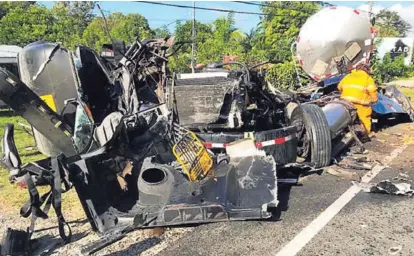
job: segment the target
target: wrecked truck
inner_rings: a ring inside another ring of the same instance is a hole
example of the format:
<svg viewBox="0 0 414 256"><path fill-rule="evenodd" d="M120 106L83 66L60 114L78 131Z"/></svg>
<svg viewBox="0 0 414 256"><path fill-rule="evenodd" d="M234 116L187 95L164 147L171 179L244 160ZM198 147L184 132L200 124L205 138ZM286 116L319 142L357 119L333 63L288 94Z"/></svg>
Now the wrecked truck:
<svg viewBox="0 0 414 256"><path fill-rule="evenodd" d="M22 164L14 141L12 124L6 125L2 146L2 161L9 171L10 182L28 188L30 199L20 210L23 217L32 216L28 237L33 233L35 218L47 218L48 209L53 206L57 214L60 234L66 243L70 240L70 229L61 212L61 193L74 187L93 230L103 234L120 234L125 231L139 228L250 219L271 219L278 210L277 183L296 183L299 175L316 171L311 164L296 164L296 128L288 122L284 108L291 99L289 95L265 91L258 75L253 75L245 68L235 73L229 72L225 74L176 76L168 70L168 58L178 50L184 42L173 43L172 37L162 39L138 40L125 52L113 70L109 70L103 60L91 49L80 45L73 53L54 43L36 42L25 47L19 54L19 70L22 80L4 69L0 69L0 96L14 112L25 119L57 149L57 153L36 162ZM40 196L36 186L50 185L51 191ZM313 113L315 128L321 112Z"/></svg>
<svg viewBox="0 0 414 256"><path fill-rule="evenodd" d="M327 131L331 141L331 147L326 151L327 160L337 156L340 152L356 142L362 152L364 148L360 138L365 136L356 114L356 111L351 103L341 99L337 86L342 78L359 64L369 64L374 52L374 31L368 15L362 11L346 7L339 7L335 6L323 9L311 16L301 28L298 38L292 47L292 51L296 57L296 62L313 82L309 86L300 88L296 93L301 106L316 105L323 111L324 126L330 127ZM414 110L409 99L394 86L378 87L378 102L372 106L374 112L372 117L374 126L379 124L390 123L390 119L398 119L398 121L412 121ZM316 153L309 148L309 143L312 139L308 132L309 128L306 122L306 117L297 117L302 112L293 110L290 118L297 126L299 131L298 136L298 155L306 158Z"/></svg>

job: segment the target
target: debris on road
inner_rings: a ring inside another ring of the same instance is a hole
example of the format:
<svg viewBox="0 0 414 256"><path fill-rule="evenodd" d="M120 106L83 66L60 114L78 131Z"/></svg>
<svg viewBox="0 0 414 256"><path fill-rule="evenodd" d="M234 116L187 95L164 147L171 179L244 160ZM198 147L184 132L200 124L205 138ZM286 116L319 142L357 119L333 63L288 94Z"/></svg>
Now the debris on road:
<svg viewBox="0 0 414 256"><path fill-rule="evenodd" d="M374 183L360 183L354 182L354 184L358 185L362 190L363 191L369 193L379 193L395 195L406 195L411 196L414 192L414 191L409 183L394 183L389 180L384 180L376 184Z"/></svg>
<svg viewBox="0 0 414 256"><path fill-rule="evenodd" d="M404 173L399 173L399 174L391 180L395 181L399 181L410 182L411 184L412 180L410 180L408 174Z"/></svg>
<svg viewBox="0 0 414 256"><path fill-rule="evenodd" d="M351 162L352 163L338 164L339 167L346 169L363 170L372 170L372 165L366 164L353 163Z"/></svg>
<svg viewBox="0 0 414 256"><path fill-rule="evenodd" d="M356 162L359 163L364 162L368 162L369 160L367 157L353 156L351 159Z"/></svg>
<svg viewBox="0 0 414 256"><path fill-rule="evenodd" d="M361 176L358 173L344 170L343 169L333 168L328 168L327 171L329 174L340 177L350 180L356 181L360 181L361 180Z"/></svg>

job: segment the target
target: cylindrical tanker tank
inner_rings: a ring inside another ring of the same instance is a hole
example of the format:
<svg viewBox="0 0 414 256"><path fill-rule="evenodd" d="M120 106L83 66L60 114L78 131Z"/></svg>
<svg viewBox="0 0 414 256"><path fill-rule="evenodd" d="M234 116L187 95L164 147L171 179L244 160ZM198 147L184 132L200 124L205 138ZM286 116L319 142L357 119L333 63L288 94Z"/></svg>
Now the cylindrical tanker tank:
<svg viewBox="0 0 414 256"><path fill-rule="evenodd" d="M303 70L311 77L317 81L322 81L328 78L344 72L350 67L353 67L360 63L366 63L372 53L374 32L368 16L364 12L350 8L338 6L334 8L325 8L319 11L310 17L301 28L299 35L296 41L296 56Z"/></svg>
<svg viewBox="0 0 414 256"><path fill-rule="evenodd" d="M330 129L332 138L333 139L345 129L348 125L352 123L352 119L351 115L349 111L343 104L339 103L331 102L333 103L329 103L323 107L322 108Z"/></svg>

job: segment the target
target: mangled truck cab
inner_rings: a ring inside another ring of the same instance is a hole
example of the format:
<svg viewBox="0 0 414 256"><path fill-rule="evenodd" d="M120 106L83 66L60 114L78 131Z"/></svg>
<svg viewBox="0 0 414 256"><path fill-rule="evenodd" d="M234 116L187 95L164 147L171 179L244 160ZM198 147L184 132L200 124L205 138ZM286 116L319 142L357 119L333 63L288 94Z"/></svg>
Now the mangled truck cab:
<svg viewBox="0 0 414 256"><path fill-rule="evenodd" d="M64 191L74 188L93 229L101 233L110 233L144 227L188 224L221 221L271 218L277 209L278 203L277 190L278 182L296 183L299 175L313 169L309 164L296 165L296 130L286 119L285 104L292 100L290 95L263 90L259 75L254 75L242 65L242 69L234 72L172 76L168 68L168 57L175 53L183 43L174 43L170 37L163 39L137 40L125 53L112 71L92 49L80 45L73 53L57 44L38 42L26 46L19 55L19 65L22 81L6 70L0 70L0 98L34 127L36 140L51 143L44 152L50 156L37 162L22 164L13 139L13 125L7 125L3 140L3 162L9 170L11 182L28 187L31 199L25 206L24 216L48 216L40 207L44 204L54 207L58 216L60 236L67 242L70 236L65 230L66 222L61 211L61 183L65 185ZM52 189L47 200L37 192L36 185L50 185ZM29 236L34 230L31 224Z"/></svg>

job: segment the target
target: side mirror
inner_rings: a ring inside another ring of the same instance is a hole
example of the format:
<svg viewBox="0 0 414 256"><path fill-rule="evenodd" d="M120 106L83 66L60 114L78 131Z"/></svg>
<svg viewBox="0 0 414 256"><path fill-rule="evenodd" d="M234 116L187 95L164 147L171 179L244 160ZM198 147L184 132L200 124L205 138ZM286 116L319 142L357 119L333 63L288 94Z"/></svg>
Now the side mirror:
<svg viewBox="0 0 414 256"><path fill-rule="evenodd" d="M17 175L21 169L21 160L17 149L15 144L14 137L14 125L9 123L5 125L5 129L4 134L2 141L2 162L7 169L9 170L11 180L13 176Z"/></svg>

